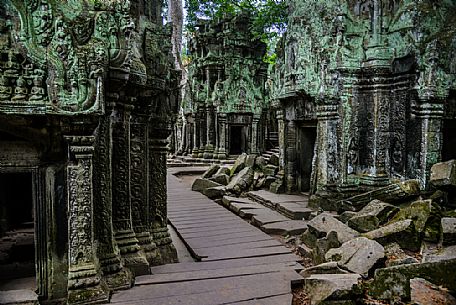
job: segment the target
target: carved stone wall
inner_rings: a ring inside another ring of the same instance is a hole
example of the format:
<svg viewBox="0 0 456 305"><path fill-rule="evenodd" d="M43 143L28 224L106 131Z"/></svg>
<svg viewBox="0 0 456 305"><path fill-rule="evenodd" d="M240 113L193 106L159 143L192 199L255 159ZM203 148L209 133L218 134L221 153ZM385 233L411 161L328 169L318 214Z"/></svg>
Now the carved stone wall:
<svg viewBox="0 0 456 305"><path fill-rule="evenodd" d="M35 205L37 291L42 301L66 300L70 305L108 301L110 290L130 288L135 275L150 272L149 266L178 260L167 229L166 200L166 149L170 128L157 128L155 124L160 120L162 126L171 126L177 112L179 75L172 67L170 26L162 26L161 1L49 1L45 0L31 1L0 0L0 171L16 172L22 170L32 173Z"/></svg>
<svg viewBox="0 0 456 305"><path fill-rule="evenodd" d="M437 5L431 1L400 1L379 0L359 1L300 1L290 0L288 30L280 44L277 64L272 72L271 98L276 109L285 113L285 122L280 131L287 140L282 141L281 151L288 191L294 191L299 170L294 164L293 127L305 122L317 121L317 138L314 151L312 179L311 192L318 193L335 190L339 192L370 188L385 185L397 180L418 179L423 188L427 188L430 166L440 160L442 147L442 118L446 116L453 120L452 107L445 106L449 101L450 92L454 91L456 83L456 70L453 57L456 51L456 30L448 27L456 11L456 5L450 1Z"/></svg>

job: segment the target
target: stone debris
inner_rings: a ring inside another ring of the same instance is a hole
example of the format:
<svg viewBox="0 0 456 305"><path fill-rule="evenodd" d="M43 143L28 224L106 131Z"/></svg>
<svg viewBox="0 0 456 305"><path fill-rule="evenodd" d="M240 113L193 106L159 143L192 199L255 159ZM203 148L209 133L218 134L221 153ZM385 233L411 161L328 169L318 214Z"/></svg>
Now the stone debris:
<svg viewBox="0 0 456 305"><path fill-rule="evenodd" d="M247 156L246 154L241 154L236 160L230 171L230 175L233 176L238 173L243 169L244 169Z"/></svg>
<svg viewBox="0 0 456 305"><path fill-rule="evenodd" d="M434 186L438 188L446 190L450 189L456 189L456 160L450 160L450 161L438 163L434 164L431 168L430 183Z"/></svg>
<svg viewBox="0 0 456 305"><path fill-rule="evenodd" d="M225 193L226 193L226 186L222 185L220 185L218 186L212 187L204 189L202 193L211 199L215 199L222 198Z"/></svg>
<svg viewBox="0 0 456 305"><path fill-rule="evenodd" d="M397 243L393 242L393 243L388 244L384 247L385 251L385 255L386 259L385 264L387 267L391 266L402 265L406 264L419 263L418 259L409 255L407 255L403 249Z"/></svg>
<svg viewBox="0 0 456 305"><path fill-rule="evenodd" d="M192 186L192 190L195 191L202 192L206 189L214 187L221 186L221 184L215 182L208 179L198 178L193 182Z"/></svg>
<svg viewBox="0 0 456 305"><path fill-rule="evenodd" d="M353 300L360 296L361 290L358 284L361 276L357 274L313 274L304 279L304 289L311 299L311 304L332 304L328 302L332 300L337 300L339 301L344 300L348 301ZM343 303L346 304L354 304L352 303ZM322 303L327 302L329 303Z"/></svg>
<svg viewBox="0 0 456 305"><path fill-rule="evenodd" d="M433 305L431 304L440 305L456 305L456 298L454 297L444 289L433 284L426 280L422 278L414 278L410 279L411 303L417 305Z"/></svg>
<svg viewBox="0 0 456 305"><path fill-rule="evenodd" d="M301 234L307 230L307 225L305 221L297 220L285 220L287 221L283 221L266 224L260 227L265 232L269 234L284 235L296 235Z"/></svg>
<svg viewBox="0 0 456 305"><path fill-rule="evenodd" d="M305 269L300 272L300 275L306 278L313 274L349 274L350 272L346 270L341 269L338 264L337 262L327 262L325 263L320 264Z"/></svg>
<svg viewBox="0 0 456 305"><path fill-rule="evenodd" d="M309 221L308 225L310 233L314 234L317 238L324 237L331 231L335 231L337 234L338 240L342 243L346 242L360 235L359 233L335 218L334 216L330 214L325 212L320 214L311 220Z"/></svg>
<svg viewBox="0 0 456 305"><path fill-rule="evenodd" d="M254 177L254 173L253 169L249 167L245 167L235 176L234 176L230 182L226 187L227 191L233 192L234 193L238 195L240 195L242 191L248 190L248 189L253 182Z"/></svg>
<svg viewBox="0 0 456 305"><path fill-rule="evenodd" d="M209 167L209 168L201 177L201 178L206 179L208 179L212 177L219 171L220 167L220 165L218 164L214 164Z"/></svg>
<svg viewBox="0 0 456 305"><path fill-rule="evenodd" d="M230 180L229 176L225 174L217 174L210 178L210 180L225 186L228 185L228 184Z"/></svg>
<svg viewBox="0 0 456 305"><path fill-rule="evenodd" d="M451 217L444 217L441 219L442 235L442 241L443 245L451 245L456 244L456 218Z"/></svg>
<svg viewBox="0 0 456 305"><path fill-rule="evenodd" d="M398 208L392 205L379 200L373 200L364 207L358 212L348 219L347 224L354 229L360 232L366 232L374 230L378 228L380 224L384 223L395 213L400 210Z"/></svg>
<svg viewBox="0 0 456 305"><path fill-rule="evenodd" d="M371 269L380 259L384 258L385 254L384 247L375 241L363 237L359 237L343 243L341 247L329 249L325 256L327 261L336 261L340 267L346 270L366 276Z"/></svg>
<svg viewBox="0 0 456 305"><path fill-rule="evenodd" d="M407 219L394 222L384 226L372 231L362 234L362 236L375 240L381 244L385 245L392 242L397 242L402 248L407 249L412 251L416 251L420 249L421 243L420 235L415 229L412 219Z"/></svg>

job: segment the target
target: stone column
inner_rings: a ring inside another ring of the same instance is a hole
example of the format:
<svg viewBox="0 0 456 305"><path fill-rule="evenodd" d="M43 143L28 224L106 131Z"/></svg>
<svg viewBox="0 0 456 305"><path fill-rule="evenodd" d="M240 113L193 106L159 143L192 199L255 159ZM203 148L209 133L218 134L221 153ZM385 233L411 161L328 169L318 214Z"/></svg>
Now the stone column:
<svg viewBox="0 0 456 305"><path fill-rule="evenodd" d="M200 126L199 134L200 138L199 149L198 157L203 159L204 155L205 145L207 144L206 139L207 132L206 127L207 123L206 118L206 114L204 110L204 107L199 107L198 111L199 113L199 128Z"/></svg>
<svg viewBox="0 0 456 305"><path fill-rule="evenodd" d="M253 154L257 155L260 153L259 148L259 133L260 129L259 127L260 115L254 114L252 121L252 125L251 144L251 154Z"/></svg>
<svg viewBox="0 0 456 305"><path fill-rule="evenodd" d="M152 240L149 230L148 188L148 152L147 148L148 140L148 119L146 116L134 114L132 117L130 132L130 192L132 212L132 218L133 228L141 248L148 262L151 264L156 261L160 254L156 245Z"/></svg>
<svg viewBox="0 0 456 305"><path fill-rule="evenodd" d="M311 192L313 193L324 190L328 184L336 183L338 178L338 163L339 163L337 135L337 128L339 120L337 105L317 105L317 128L316 149L312 163L312 169Z"/></svg>
<svg viewBox="0 0 456 305"><path fill-rule="evenodd" d="M214 133L213 138L214 136L215 147L213 153L213 159L218 159L219 140L219 124L218 117L217 113L216 108L212 108L214 109Z"/></svg>
<svg viewBox="0 0 456 305"><path fill-rule="evenodd" d="M177 262L177 252L173 245L167 226L167 190L166 179L167 171L166 166L167 144L168 146L167 137L171 128L168 123L159 121L155 118L149 126L149 220L151 236L153 240L158 247L161 256L153 264L163 264Z"/></svg>
<svg viewBox="0 0 456 305"><path fill-rule="evenodd" d="M94 172L94 220L94 226L98 243L97 251L103 276L109 288L115 290L129 288L133 282L133 277L129 269L124 268L117 245L114 243L112 221L112 183L111 179L112 175L111 163L112 158L111 151L112 153L111 134L112 134L111 121L107 115L100 119L95 155Z"/></svg>
<svg viewBox="0 0 456 305"><path fill-rule="evenodd" d="M226 114L222 113L221 112L218 116L219 130L218 152L218 159L223 160L227 158L226 144L227 124L227 118Z"/></svg>
<svg viewBox="0 0 456 305"><path fill-rule="evenodd" d="M71 304L106 302L110 299L107 286L102 280L96 266L97 260L94 246L93 209L93 182L92 175L93 167L94 137L84 136L67 136L65 138L69 146L69 153L71 160L67 165L68 193L68 303Z"/></svg>
<svg viewBox="0 0 456 305"><path fill-rule="evenodd" d="M286 174L286 182L287 192L290 193L296 191L296 126L294 120L287 121L287 125L286 154L286 166L285 170Z"/></svg>
<svg viewBox="0 0 456 305"><path fill-rule="evenodd" d="M270 187L270 191L274 193L283 193L285 190L285 168L287 136L287 127L285 123L284 111L281 109L277 111L278 128L279 138L279 169L277 175L276 174L277 179L272 183Z"/></svg>
<svg viewBox="0 0 456 305"><path fill-rule="evenodd" d="M199 139L200 141L199 132L200 128L199 127L199 117L198 112L197 112L192 115L194 119L193 122L193 143L192 156L193 158L197 158L199 153Z"/></svg>
<svg viewBox="0 0 456 305"><path fill-rule="evenodd" d="M125 265L133 271L135 275L150 273L147 260L139 245L139 242L133 229L132 217L131 213L130 170L131 166L130 159L130 117L131 107L127 105L118 105L111 116L113 132L112 138L113 148L112 173L113 193L113 223L115 240L119 247L122 258L124 259Z"/></svg>
<svg viewBox="0 0 456 305"><path fill-rule="evenodd" d="M416 177L423 189L427 188L430 175L430 170L432 165L441 161L442 139L442 120L444 112L444 106L443 101L434 98L430 99L423 99L417 102L417 105L412 110L418 125L419 140L418 155L418 169L415 169Z"/></svg>
<svg viewBox="0 0 456 305"><path fill-rule="evenodd" d="M203 156L205 159L209 159L213 158L214 146L214 126L213 111L213 107L211 106L207 106L206 111L206 120L207 124L206 125L206 140L207 140Z"/></svg>

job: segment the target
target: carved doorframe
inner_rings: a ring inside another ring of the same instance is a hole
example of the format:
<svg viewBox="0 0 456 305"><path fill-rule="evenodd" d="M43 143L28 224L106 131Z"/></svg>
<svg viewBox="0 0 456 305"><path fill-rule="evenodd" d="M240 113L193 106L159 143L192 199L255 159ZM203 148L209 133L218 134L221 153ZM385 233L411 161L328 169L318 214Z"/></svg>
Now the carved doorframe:
<svg viewBox="0 0 456 305"><path fill-rule="evenodd" d="M44 169L37 165L24 167L18 166L4 166L0 167L0 173L8 174L9 173L30 173L32 182L32 201L34 221L35 265L35 280L37 289L36 292L40 298L46 298L48 291L48 264L47 247L48 223L50 223L48 218L49 212L46 205L45 176L43 173Z"/></svg>

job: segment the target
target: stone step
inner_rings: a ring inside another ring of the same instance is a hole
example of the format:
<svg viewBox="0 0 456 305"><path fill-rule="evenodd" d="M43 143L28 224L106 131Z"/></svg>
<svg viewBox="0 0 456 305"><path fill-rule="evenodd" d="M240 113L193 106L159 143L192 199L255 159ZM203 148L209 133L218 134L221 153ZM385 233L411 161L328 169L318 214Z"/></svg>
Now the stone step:
<svg viewBox="0 0 456 305"><path fill-rule="evenodd" d="M15 304L28 305L37 305L39 304L38 300L38 296L34 291L30 290L23 289L21 290L16 290L0 291L0 305L11 305Z"/></svg>
<svg viewBox="0 0 456 305"><path fill-rule="evenodd" d="M298 235L304 233L307 229L307 224L305 221L299 220L288 220L286 221L276 222L263 225L261 228L264 232L269 234L284 235Z"/></svg>

